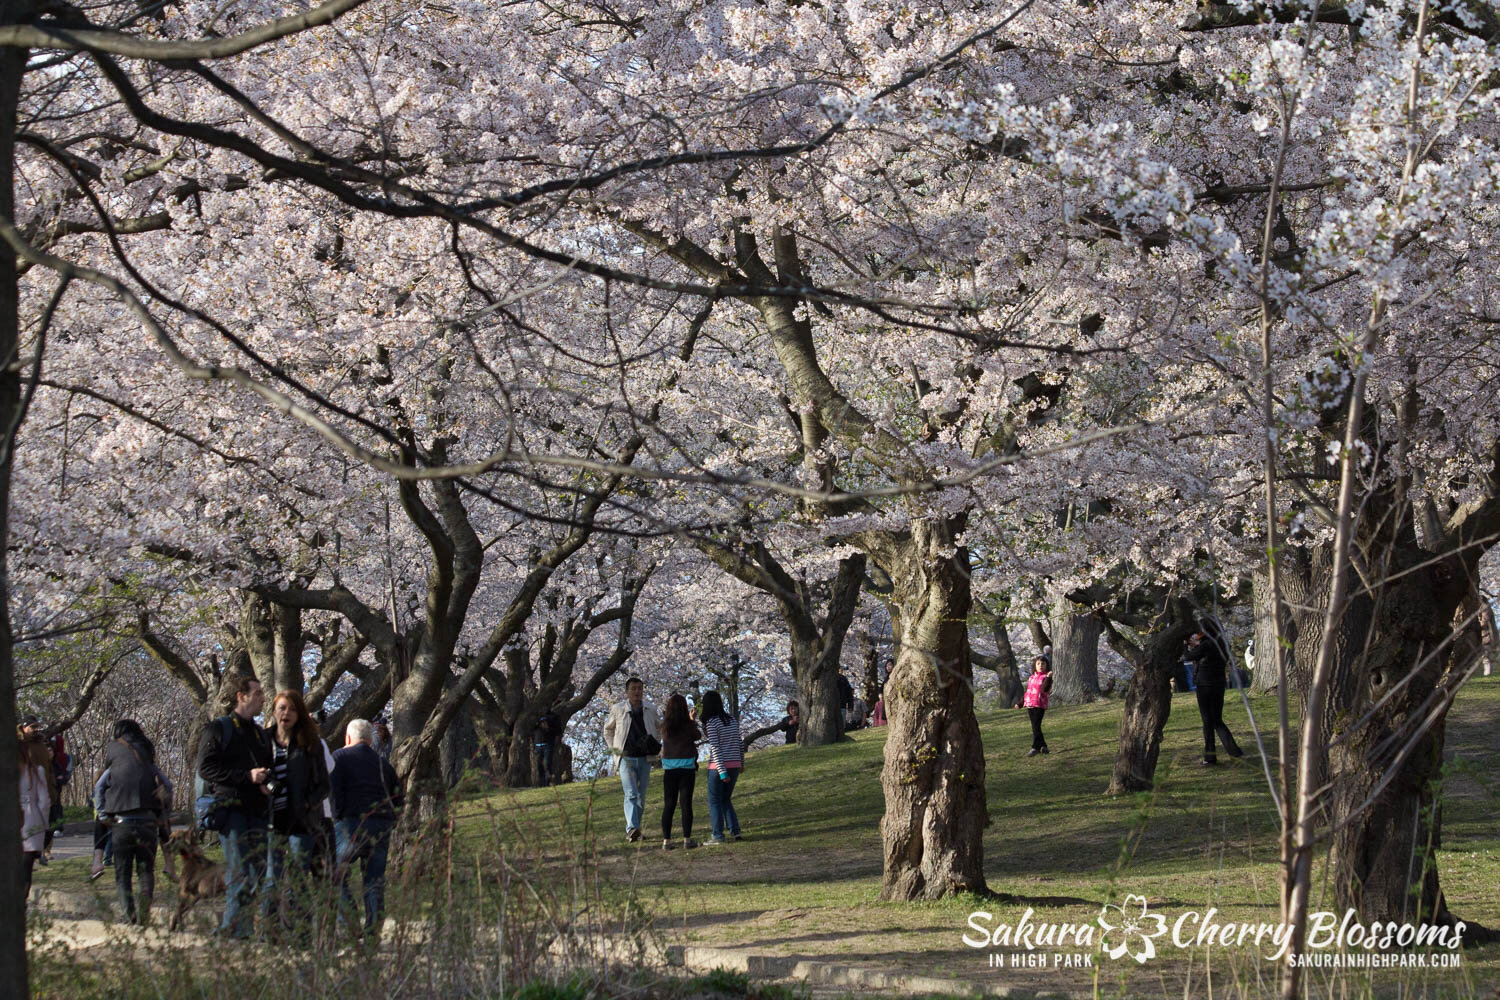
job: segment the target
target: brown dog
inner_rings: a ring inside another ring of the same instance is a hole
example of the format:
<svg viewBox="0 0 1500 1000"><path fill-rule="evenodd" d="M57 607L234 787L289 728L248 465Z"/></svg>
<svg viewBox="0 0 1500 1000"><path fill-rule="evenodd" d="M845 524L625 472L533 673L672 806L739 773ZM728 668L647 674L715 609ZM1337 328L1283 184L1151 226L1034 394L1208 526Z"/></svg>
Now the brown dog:
<svg viewBox="0 0 1500 1000"><path fill-rule="evenodd" d="M169 930L177 930L188 910L199 901L224 894L226 889L224 865L209 861L198 842L194 829L183 829L172 833L163 846L163 862L168 875L175 877L178 883L178 897L176 911L169 921ZM174 872L172 861L174 857L181 860L181 875Z"/></svg>

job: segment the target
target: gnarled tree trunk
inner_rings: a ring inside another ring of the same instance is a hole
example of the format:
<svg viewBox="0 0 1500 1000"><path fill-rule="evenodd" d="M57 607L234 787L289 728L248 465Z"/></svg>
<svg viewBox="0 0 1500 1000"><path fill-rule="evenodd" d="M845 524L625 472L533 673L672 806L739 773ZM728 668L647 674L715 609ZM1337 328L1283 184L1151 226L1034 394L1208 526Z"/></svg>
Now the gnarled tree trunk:
<svg viewBox="0 0 1500 1000"><path fill-rule="evenodd" d="M1078 607L1065 599L1059 603L1056 615L1051 621L1053 687L1049 702L1053 705L1075 705L1089 702L1099 697L1098 662L1098 646L1102 627L1100 621L1092 615L1077 613Z"/></svg>
<svg viewBox="0 0 1500 1000"><path fill-rule="evenodd" d="M1356 910L1361 921L1451 922L1439 883L1435 852L1440 843L1440 813L1435 807L1434 790L1440 775L1446 715L1456 674L1470 665L1476 652L1462 638L1450 645L1455 623L1472 591L1466 560L1457 554L1440 559L1412 542L1391 548L1374 596L1356 592L1339 622L1322 722L1329 745L1324 780L1328 821L1334 828L1331 853L1336 904ZM1297 614L1298 634L1295 651L1303 675L1310 674L1322 634L1324 609L1315 605ZM1316 554L1308 593L1327 598L1329 566L1326 552Z"/></svg>
<svg viewBox="0 0 1500 1000"><path fill-rule="evenodd" d="M981 738L974 714L967 620L971 599L968 551L954 542L962 517L922 519L902 534L866 533L859 542L880 562L894 582L893 601L900 608L897 658L886 685L888 729L882 777L886 808L881 826L884 849L883 899L936 899L956 892L984 890L983 832L988 823Z"/></svg>
<svg viewBox="0 0 1500 1000"><path fill-rule="evenodd" d="M1119 634L1112 625L1105 624L1109 645L1135 668L1126 691L1124 712L1121 720L1119 744L1107 793L1112 795L1152 789L1163 731L1170 715L1172 698L1171 679L1176 669L1183 643L1195 627L1188 609L1176 606L1171 620L1142 647L1138 647Z"/></svg>

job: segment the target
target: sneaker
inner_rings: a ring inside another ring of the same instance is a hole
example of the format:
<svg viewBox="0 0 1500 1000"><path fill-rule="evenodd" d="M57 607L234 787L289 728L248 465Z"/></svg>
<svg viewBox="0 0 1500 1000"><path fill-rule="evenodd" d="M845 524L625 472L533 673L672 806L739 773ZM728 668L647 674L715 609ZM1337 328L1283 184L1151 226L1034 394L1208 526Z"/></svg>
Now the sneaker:
<svg viewBox="0 0 1500 1000"><path fill-rule="evenodd" d="M724 846L726 843L725 839L721 837L712 837L704 842L703 846Z"/></svg>
<svg viewBox="0 0 1500 1000"><path fill-rule="evenodd" d="M642 836L640 828L631 828L627 830L626 836L627 842L636 842L640 841Z"/></svg>
<svg viewBox="0 0 1500 1000"><path fill-rule="evenodd" d="M1040 754L1046 755L1050 754L1050 749L1044 745L1040 750Z"/></svg>
<svg viewBox="0 0 1500 1000"><path fill-rule="evenodd" d="M682 846L686 849L693 849L700 846L699 842L691 838L685 838Z"/></svg>
<svg viewBox="0 0 1500 1000"><path fill-rule="evenodd" d="M1204 758L1199 761L1199 767L1213 767L1218 766L1218 762L1216 759Z"/></svg>
<svg viewBox="0 0 1500 1000"><path fill-rule="evenodd" d="M662 844L662 850L667 851L671 850L673 846L672 840L668 839L663 839Z"/></svg>
<svg viewBox="0 0 1500 1000"><path fill-rule="evenodd" d="M1031 748L1025 756L1028 757L1033 757L1038 755L1042 752L1036 748Z"/></svg>
<svg viewBox="0 0 1500 1000"><path fill-rule="evenodd" d="M738 832L732 833L731 839L736 842L739 842L745 840L742 834Z"/></svg>

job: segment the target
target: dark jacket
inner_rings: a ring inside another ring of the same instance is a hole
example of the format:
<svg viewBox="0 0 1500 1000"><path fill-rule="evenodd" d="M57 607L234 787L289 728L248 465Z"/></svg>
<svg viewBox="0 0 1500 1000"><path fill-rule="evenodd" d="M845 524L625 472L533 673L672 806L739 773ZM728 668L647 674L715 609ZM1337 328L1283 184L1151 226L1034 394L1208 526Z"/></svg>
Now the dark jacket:
<svg viewBox="0 0 1500 1000"><path fill-rule="evenodd" d="M1227 662L1220 639L1211 634L1205 634L1196 647L1189 646L1184 655L1186 660L1195 664L1193 681L1196 687L1217 687L1222 688L1227 686Z"/></svg>
<svg viewBox="0 0 1500 1000"><path fill-rule="evenodd" d="M664 724L661 737L662 747L660 755L663 759L684 759L697 757L697 748L696 741L702 737L697 724L689 721L680 734L673 736L668 734Z"/></svg>
<svg viewBox="0 0 1500 1000"><path fill-rule="evenodd" d="M101 812L118 816L133 814L155 814L158 809L155 793L156 778L152 751L141 743L116 738L106 746L105 759L110 778L104 794Z"/></svg>
<svg viewBox="0 0 1500 1000"><path fill-rule="evenodd" d="M306 834L315 831L323 819L322 802L330 793L330 776L326 766L321 741L309 751L294 743L288 747L286 764L287 802L284 813L275 813L272 818L276 831L292 834ZM265 740L274 761L275 747L275 725L265 730Z"/></svg>
<svg viewBox="0 0 1500 1000"><path fill-rule="evenodd" d="M255 768L270 768L273 762L268 741L263 730L252 721L246 721L232 713L221 719L213 720L205 726L199 748L197 771L207 785L207 791L216 798L230 800L232 809L254 817L268 817L270 809L269 798L250 779L250 771ZM227 725L224 719L228 720L229 738L226 744L222 739Z"/></svg>
<svg viewBox="0 0 1500 1000"><path fill-rule="evenodd" d="M403 805L404 797L394 769L367 743L357 743L334 752L335 766L331 776L333 813L336 820L394 819L396 811Z"/></svg>

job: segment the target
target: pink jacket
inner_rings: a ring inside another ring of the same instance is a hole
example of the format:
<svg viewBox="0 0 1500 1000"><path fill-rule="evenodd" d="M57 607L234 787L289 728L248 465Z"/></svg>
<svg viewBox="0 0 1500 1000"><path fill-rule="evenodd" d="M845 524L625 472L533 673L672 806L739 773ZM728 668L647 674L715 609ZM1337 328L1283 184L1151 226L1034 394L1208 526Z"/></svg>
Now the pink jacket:
<svg viewBox="0 0 1500 1000"><path fill-rule="evenodd" d="M1048 705L1051 674L1038 671L1033 671L1027 681L1023 703L1024 707L1045 709Z"/></svg>

